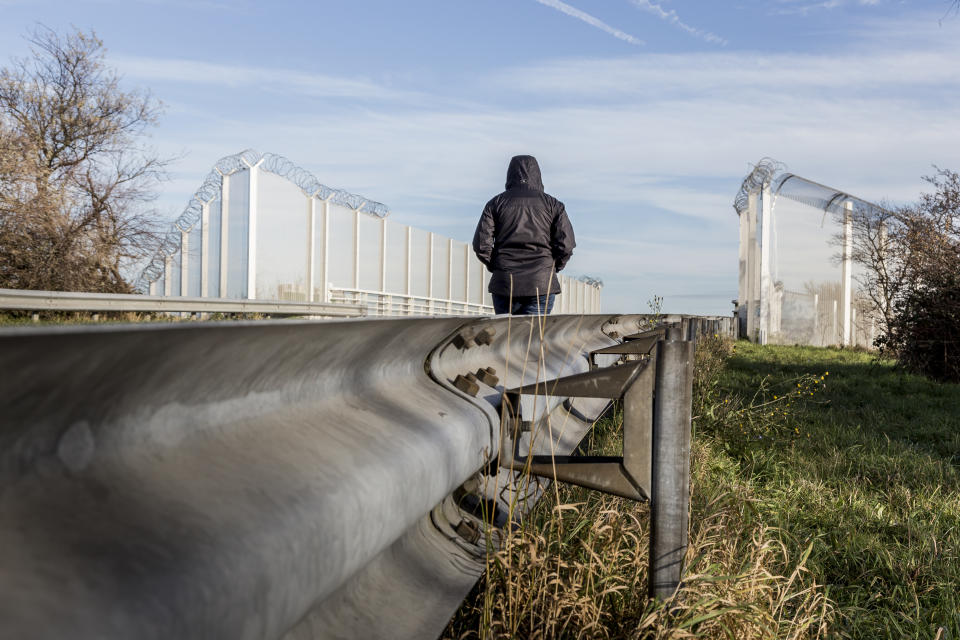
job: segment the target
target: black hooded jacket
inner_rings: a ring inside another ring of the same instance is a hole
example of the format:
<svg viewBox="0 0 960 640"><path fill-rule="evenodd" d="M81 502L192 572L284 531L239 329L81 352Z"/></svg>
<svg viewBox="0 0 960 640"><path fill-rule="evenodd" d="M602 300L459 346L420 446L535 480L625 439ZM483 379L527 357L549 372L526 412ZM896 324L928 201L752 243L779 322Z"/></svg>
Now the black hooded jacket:
<svg viewBox="0 0 960 640"><path fill-rule="evenodd" d="M556 273L563 269L572 254L575 244L574 234L563 203L544 192L538 163L534 157L524 155L512 157L507 171L506 190L490 200L484 208L473 239L473 248L478 258L492 273L488 289L492 293L503 295L527 296L561 292Z"/></svg>

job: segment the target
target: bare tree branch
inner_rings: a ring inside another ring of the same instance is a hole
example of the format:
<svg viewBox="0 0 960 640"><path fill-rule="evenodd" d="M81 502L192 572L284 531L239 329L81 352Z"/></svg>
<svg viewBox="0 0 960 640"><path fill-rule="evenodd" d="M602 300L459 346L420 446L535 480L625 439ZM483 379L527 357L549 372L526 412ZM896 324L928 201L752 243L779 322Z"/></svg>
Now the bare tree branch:
<svg viewBox="0 0 960 640"><path fill-rule="evenodd" d="M42 26L29 35L32 55L0 70L0 286L16 288L118 291L131 290L122 275L123 268L146 253L158 229L153 215L145 209L168 162L140 144L141 135L156 122L161 105L147 93L123 91L116 73L105 65L103 44L94 34L78 31L62 36Z"/></svg>
<svg viewBox="0 0 960 640"><path fill-rule="evenodd" d="M882 334L877 342L881 349L897 357L898 361L909 369L941 379L960 381L960 174L935 167L937 174L924 178L933 188L932 192L923 194L915 205L887 211L873 211L855 215L853 222L853 260L866 268L858 281L882 317Z"/></svg>

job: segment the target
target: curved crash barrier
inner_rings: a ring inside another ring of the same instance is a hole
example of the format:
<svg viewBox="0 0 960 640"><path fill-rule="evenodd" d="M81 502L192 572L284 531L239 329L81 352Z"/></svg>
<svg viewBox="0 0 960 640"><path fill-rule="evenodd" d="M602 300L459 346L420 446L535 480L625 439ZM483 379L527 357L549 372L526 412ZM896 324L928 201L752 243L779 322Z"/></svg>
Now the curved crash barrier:
<svg viewBox="0 0 960 640"><path fill-rule="evenodd" d="M683 373L659 368L652 384L644 371L673 348L691 355L689 337L730 319L697 319L667 331L665 340L639 336L653 320L646 316L553 316L545 318L412 319L57 328L0 331L0 423L0 638L419 638L436 636L481 573L486 544L508 520L521 518L547 485L516 470L571 453L615 393L563 394L526 387L621 369L672 397L682 394ZM656 421L682 423L682 401L651 406L650 485L629 475L630 486L653 498L654 518L665 524L651 554L664 580L652 592L663 595L678 578L686 532L686 454L674 435L657 440ZM625 336L648 341L648 351L616 352ZM614 463L634 474L636 446Z"/></svg>

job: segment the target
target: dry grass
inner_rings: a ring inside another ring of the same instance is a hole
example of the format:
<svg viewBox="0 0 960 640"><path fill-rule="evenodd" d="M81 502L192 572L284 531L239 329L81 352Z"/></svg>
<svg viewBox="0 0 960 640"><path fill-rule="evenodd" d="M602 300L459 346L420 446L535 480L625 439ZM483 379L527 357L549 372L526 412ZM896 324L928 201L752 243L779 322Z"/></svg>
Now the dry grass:
<svg viewBox="0 0 960 640"><path fill-rule="evenodd" d="M917 638L947 640L960 638L960 403L960 385L940 383L903 372L867 354L846 350L793 346L760 346L701 340L695 386L690 541L682 590L666 604L646 600L647 507L566 485L548 493L522 528L505 536L506 544L490 553L488 572L446 630L446 638L817 638ZM609 456L620 446L619 427L615 419L598 423L582 450Z"/></svg>
<svg viewBox="0 0 960 640"><path fill-rule="evenodd" d="M520 529L506 534L501 548L490 550L486 574L446 630L445 638L815 638L825 636L833 610L825 589L806 568L811 547L799 548L784 532L755 522L751 484L740 479L738 468L712 440L696 440L693 449L690 541L683 585L674 598L662 603L647 599L648 505L568 486L548 493ZM714 393L724 360L734 352L729 342L717 338L702 341L698 349L695 410L704 411ZM591 453L610 454L621 445L617 416L596 426L585 446Z"/></svg>
<svg viewBox="0 0 960 640"><path fill-rule="evenodd" d="M648 506L567 486L560 491L560 505L550 493L534 515L520 530L507 535L503 547L490 553L487 573L468 603L451 625L446 638L814 638L824 636L832 610L824 588L811 577L805 566L810 549L793 557L781 531L754 525L751 516L751 495L747 484L727 485L731 472L709 449L697 444L694 453L692 487L693 495L691 527L685 581L675 598L664 603L647 600Z"/></svg>

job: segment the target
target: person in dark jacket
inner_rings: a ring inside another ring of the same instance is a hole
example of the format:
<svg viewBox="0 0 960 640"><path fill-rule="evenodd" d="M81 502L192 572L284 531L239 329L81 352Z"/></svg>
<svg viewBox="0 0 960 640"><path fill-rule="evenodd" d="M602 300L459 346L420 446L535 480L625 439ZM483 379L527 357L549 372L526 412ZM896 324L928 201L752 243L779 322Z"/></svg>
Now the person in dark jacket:
<svg viewBox="0 0 960 640"><path fill-rule="evenodd" d="M512 158L507 171L506 190L490 200L483 209L473 240L473 248L478 258L492 274L488 289L493 299L496 314L510 313L517 315L550 313L556 296L561 293L557 272L562 270L571 256L575 245L574 233L562 202L544 192L539 166L534 156L520 155Z"/></svg>

